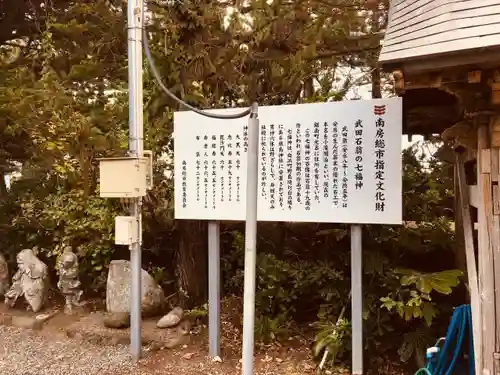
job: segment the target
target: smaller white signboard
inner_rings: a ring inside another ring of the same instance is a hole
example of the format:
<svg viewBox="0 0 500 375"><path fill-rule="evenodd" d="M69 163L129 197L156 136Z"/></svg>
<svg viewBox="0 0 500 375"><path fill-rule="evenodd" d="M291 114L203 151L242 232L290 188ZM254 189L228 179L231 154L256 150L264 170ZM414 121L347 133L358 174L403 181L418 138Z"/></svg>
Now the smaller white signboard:
<svg viewBox="0 0 500 375"><path fill-rule="evenodd" d="M402 100L397 98L362 101L351 101L259 107L260 122L258 220L267 221L398 224L402 223L402 167L401 150L402 128ZM225 220L245 220L247 177L248 118L225 120L207 118L190 111L174 113L175 205L175 218L180 219ZM238 113L241 109L212 110L215 113Z"/></svg>

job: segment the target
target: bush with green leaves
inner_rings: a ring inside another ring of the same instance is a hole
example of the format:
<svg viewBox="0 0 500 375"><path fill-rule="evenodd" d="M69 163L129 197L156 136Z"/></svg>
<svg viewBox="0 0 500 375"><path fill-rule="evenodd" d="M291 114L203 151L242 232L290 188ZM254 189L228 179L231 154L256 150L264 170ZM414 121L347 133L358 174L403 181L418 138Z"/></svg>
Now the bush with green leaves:
<svg viewBox="0 0 500 375"><path fill-rule="evenodd" d="M451 181L448 168L434 159L424 164L419 148L415 147L403 153L404 167L404 183L405 219L416 223L402 226L363 226L363 256L364 322L366 349L372 361L381 362L389 358L406 362L413 358L420 362L426 346L445 331L453 301L463 301L459 295L449 299L451 292L458 287L463 272L457 269L453 228L450 215ZM287 338L293 325L318 320L315 328L316 338L312 353L319 356L325 348L340 360L350 353L349 317L350 313L349 293L350 289L350 247L348 226L319 224L279 224L261 223L259 227L256 300L256 338L265 341ZM226 293L242 294L243 284L244 237L238 228L225 233L230 235L223 252L223 268ZM343 306L347 311L338 327L336 323ZM398 332L396 340L394 332Z"/></svg>

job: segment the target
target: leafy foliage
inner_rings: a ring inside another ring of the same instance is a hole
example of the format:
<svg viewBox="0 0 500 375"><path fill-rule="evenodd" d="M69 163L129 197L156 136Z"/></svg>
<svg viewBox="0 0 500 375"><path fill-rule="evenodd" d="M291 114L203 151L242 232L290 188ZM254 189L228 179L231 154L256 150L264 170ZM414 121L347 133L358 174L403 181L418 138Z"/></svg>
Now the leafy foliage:
<svg viewBox="0 0 500 375"><path fill-rule="evenodd" d="M363 231L364 297L364 319L368 353L373 353L373 366L396 353L405 363L412 358L421 362L421 352L433 337L442 335L447 323L452 301L442 298L458 287L462 271L455 269L452 226L446 217L425 215L425 221L409 221L405 226L397 227L365 226ZM336 323L343 306L348 307L345 316L349 316L349 291L350 287L349 251L350 245L347 227L339 225L279 224L260 224L258 230L260 237L258 243L256 312L257 322L256 332L259 339L265 341L287 339L294 329L294 324L318 319L313 355L318 356L328 347L330 363L345 358L350 349L349 321L344 319ZM410 219L420 219L421 197L413 198L415 186L438 175L443 184L434 184L426 196L428 209L436 213L443 212L440 207L448 204L448 187L450 183L446 168L438 163L425 163L420 157L421 149L418 145L405 151L406 162L411 163L411 167L405 164L405 185L404 198L413 203L405 208ZM226 232L224 250L224 263L225 290L239 295L243 291L243 235L235 228Z"/></svg>
<svg viewBox="0 0 500 375"><path fill-rule="evenodd" d="M336 358L342 354L346 347L346 342L345 338L350 334L349 328L350 330L349 322L344 317L334 324L329 321L320 321L317 326L318 332L315 337L312 351L313 357L318 358L326 349L328 352L330 361L332 366Z"/></svg>
<svg viewBox="0 0 500 375"><path fill-rule="evenodd" d="M430 273L423 273L406 269L397 269L393 272L400 277L400 281L402 288L392 293L398 296L398 300L395 300L390 297L382 297L381 301L384 307L390 311L394 308L402 318L404 317L407 321L413 318L423 318L430 327L432 320L436 315L435 304L433 303L430 295L432 291L443 294L450 294L452 291L452 287L456 287L459 283L459 277L463 275L463 272L459 270L452 270ZM416 290L409 288L415 283Z"/></svg>

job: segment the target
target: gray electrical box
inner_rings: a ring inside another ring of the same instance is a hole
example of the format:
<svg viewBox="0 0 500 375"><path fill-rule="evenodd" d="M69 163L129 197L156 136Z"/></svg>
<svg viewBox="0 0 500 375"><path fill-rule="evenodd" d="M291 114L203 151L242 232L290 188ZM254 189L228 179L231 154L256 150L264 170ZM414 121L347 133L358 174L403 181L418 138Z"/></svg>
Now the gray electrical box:
<svg viewBox="0 0 500 375"><path fill-rule="evenodd" d="M120 245L131 245L138 241L137 219L132 216L116 216L115 219L115 244Z"/></svg>
<svg viewBox="0 0 500 375"><path fill-rule="evenodd" d="M152 153L149 151L145 151L145 157L138 158L130 157L118 157L99 159L100 167L100 197L109 198L132 198L143 197L152 186Z"/></svg>

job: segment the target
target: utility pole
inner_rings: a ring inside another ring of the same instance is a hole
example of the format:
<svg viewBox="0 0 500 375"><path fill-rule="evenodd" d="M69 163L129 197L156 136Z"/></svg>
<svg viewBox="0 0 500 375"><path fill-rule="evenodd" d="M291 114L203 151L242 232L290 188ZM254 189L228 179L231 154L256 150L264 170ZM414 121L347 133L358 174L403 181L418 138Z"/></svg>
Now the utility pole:
<svg viewBox="0 0 500 375"><path fill-rule="evenodd" d="M139 158L143 157L143 109L142 50L143 0L128 0L128 9L127 13L128 25L128 76L129 98L129 157ZM131 216L135 217L137 234L136 239L130 246L131 276L131 304L130 308L131 318L131 357L136 364L141 356L141 276L142 268L141 263L142 221L141 215L142 197L133 197L131 205Z"/></svg>

